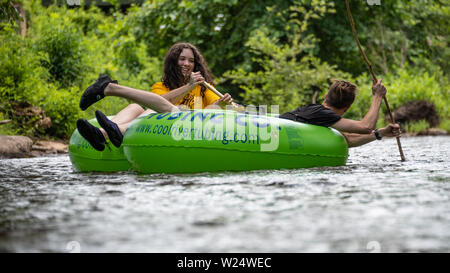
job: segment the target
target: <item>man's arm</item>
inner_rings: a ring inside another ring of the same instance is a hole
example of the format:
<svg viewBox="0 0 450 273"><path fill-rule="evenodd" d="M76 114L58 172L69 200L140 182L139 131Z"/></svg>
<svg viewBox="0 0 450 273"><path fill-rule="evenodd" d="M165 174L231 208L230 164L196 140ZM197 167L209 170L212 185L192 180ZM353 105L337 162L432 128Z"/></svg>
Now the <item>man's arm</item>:
<svg viewBox="0 0 450 273"><path fill-rule="evenodd" d="M383 98L387 91L385 87L382 83L382 78L377 83L372 86L373 96L372 102L370 108L368 112L362 120L358 121L343 118L331 126L340 131L354 133L369 134L375 127L378 119L379 111Z"/></svg>
<svg viewBox="0 0 450 273"><path fill-rule="evenodd" d="M369 134L361 134L347 133L343 133L343 134L346 139L349 148L354 147L360 146L368 143L377 139L376 138L374 131ZM378 132L381 137L391 137L396 136L394 137L400 136L400 128L398 124L390 124L384 128L379 129Z"/></svg>

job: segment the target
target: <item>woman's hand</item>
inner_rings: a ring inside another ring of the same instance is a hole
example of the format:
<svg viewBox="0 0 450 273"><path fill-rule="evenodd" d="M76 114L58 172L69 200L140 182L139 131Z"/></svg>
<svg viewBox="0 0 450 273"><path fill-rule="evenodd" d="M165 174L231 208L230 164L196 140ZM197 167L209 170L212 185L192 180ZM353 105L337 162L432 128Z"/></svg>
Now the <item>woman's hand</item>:
<svg viewBox="0 0 450 273"><path fill-rule="evenodd" d="M225 108L227 104L228 105L232 105L233 101L233 100L230 94L229 93L225 93L223 97L218 100L217 100L212 104L218 105L222 108Z"/></svg>
<svg viewBox="0 0 450 273"><path fill-rule="evenodd" d="M202 72L192 72L191 75L189 83L189 86L191 86L195 85L196 86L204 82L205 80L201 73Z"/></svg>

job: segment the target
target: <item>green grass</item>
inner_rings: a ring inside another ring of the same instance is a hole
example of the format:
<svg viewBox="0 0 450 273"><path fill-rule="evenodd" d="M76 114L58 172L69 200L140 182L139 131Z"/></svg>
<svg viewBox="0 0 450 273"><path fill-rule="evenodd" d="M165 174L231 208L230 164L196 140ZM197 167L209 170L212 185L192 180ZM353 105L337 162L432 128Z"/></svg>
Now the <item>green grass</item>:
<svg viewBox="0 0 450 273"><path fill-rule="evenodd" d="M442 118L440 123L438 127L438 128L448 131L446 132L450 132L450 118Z"/></svg>
<svg viewBox="0 0 450 273"><path fill-rule="evenodd" d="M429 123L425 120L419 120L421 121L410 122L405 124L404 128L406 132L411 133L418 133L422 131L424 131L430 128L430 127Z"/></svg>
<svg viewBox="0 0 450 273"><path fill-rule="evenodd" d="M17 133L15 129L13 128L12 123L12 122L5 124L1 124L0 127L0 135L16 135Z"/></svg>

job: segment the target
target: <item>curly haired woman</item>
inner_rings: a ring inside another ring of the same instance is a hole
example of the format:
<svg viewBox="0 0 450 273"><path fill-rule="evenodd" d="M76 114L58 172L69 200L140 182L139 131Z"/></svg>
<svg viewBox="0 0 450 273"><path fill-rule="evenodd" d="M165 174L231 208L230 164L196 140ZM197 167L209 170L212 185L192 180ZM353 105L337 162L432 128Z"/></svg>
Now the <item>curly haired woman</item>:
<svg viewBox="0 0 450 273"><path fill-rule="evenodd" d="M141 115L146 115L153 112L165 112L178 111L182 109L222 108L226 105L232 104L232 97L227 93L221 98L203 86L204 81L213 85L213 77L203 57L197 48L189 43L177 43L170 48L164 60L164 74L161 82L155 83L152 87L152 93L120 85L105 75L100 76L97 81L86 89L80 101L80 108L84 110L106 96L116 96L126 98L150 108L146 110L138 104L130 104L119 112L115 117L110 120L100 111L96 110L96 117L102 129L97 128L84 119L78 119L77 128L80 133L95 149L100 151L104 150L107 136L117 148L121 145L125 131L134 119Z"/></svg>

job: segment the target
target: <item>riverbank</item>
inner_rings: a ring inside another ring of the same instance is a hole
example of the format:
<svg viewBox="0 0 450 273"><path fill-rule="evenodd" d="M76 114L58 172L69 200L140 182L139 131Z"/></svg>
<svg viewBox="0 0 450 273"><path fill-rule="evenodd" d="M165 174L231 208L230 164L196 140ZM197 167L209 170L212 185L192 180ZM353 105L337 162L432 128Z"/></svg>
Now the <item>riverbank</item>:
<svg viewBox="0 0 450 273"><path fill-rule="evenodd" d="M0 135L0 158L25 158L63 154L68 154L68 141L62 140L57 140L53 141L47 140L32 140L31 138L24 136L12 136ZM405 133L401 137L430 136L446 136L450 135L446 130L435 128L430 128L421 132Z"/></svg>
<svg viewBox="0 0 450 273"><path fill-rule="evenodd" d="M450 133L445 130L437 128L431 128L415 133L407 133L403 136L409 137L410 136L446 136L450 135Z"/></svg>

